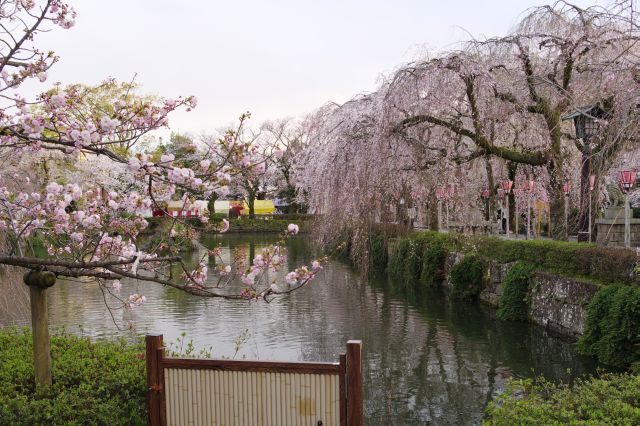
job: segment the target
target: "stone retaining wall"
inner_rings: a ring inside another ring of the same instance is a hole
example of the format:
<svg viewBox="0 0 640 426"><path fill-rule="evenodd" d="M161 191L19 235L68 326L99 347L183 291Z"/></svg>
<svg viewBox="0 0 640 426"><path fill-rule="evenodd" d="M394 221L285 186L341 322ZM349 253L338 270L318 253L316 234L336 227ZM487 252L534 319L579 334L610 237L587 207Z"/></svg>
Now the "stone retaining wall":
<svg viewBox="0 0 640 426"><path fill-rule="evenodd" d="M531 321L563 335L576 338L583 333L586 320L586 309L589 302L598 290L598 286L592 283L585 282L544 272L536 272L533 278L529 294L530 305L529 316ZM484 288L479 296L481 301L494 307L498 306L502 293L502 284L513 263L503 264L491 262L486 270ZM445 263L447 277L443 284L447 290L451 290L450 273L451 268L464 257L461 253L449 253Z"/></svg>

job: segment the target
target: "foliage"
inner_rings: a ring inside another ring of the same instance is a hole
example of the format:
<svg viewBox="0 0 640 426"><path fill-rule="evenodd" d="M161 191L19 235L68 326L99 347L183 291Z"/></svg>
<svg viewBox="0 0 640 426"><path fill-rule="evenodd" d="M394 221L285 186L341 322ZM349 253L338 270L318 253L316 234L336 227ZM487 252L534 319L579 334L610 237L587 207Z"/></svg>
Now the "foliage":
<svg viewBox="0 0 640 426"><path fill-rule="evenodd" d="M554 384L542 379L511 381L506 391L487 405L484 424L496 426L527 425L562 425L566 424L577 425L625 425L640 424L640 376L625 374L606 374L597 378L579 379L571 386Z"/></svg>
<svg viewBox="0 0 640 426"><path fill-rule="evenodd" d="M381 271L385 269L387 265L388 259L387 251L387 247L384 235L379 233L371 233L369 237L369 264L371 265L371 269L375 271Z"/></svg>
<svg viewBox="0 0 640 426"><path fill-rule="evenodd" d="M423 286L430 287L436 287L441 284L445 277L445 264L447 252L444 247L440 242L436 242L424 246L422 266L420 277L420 281Z"/></svg>
<svg viewBox="0 0 640 426"><path fill-rule="evenodd" d="M640 313L640 287L617 284L605 287L599 290L591 301L588 307L585 331L578 343L578 349L582 354L595 355L601 362L611 365L624 367L630 365L636 368L640 367Z"/></svg>
<svg viewBox="0 0 640 426"><path fill-rule="evenodd" d="M173 342L169 342L167 346L165 343L165 353L167 357L190 358L212 358L212 347L201 348L197 352L192 339L187 340L186 332L182 332Z"/></svg>
<svg viewBox="0 0 640 426"><path fill-rule="evenodd" d="M389 260L389 268L388 266L389 273L393 280L398 281L402 281L403 279L405 260L409 255L411 243L409 239L402 239L397 241L397 245L392 255Z"/></svg>
<svg viewBox="0 0 640 426"><path fill-rule="evenodd" d="M51 340L52 352L53 385L49 388L35 388L31 335L29 330L20 331L11 329L0 331L0 425L29 425L33 424L64 425L109 424L143 425L147 422L145 404L146 391L144 349L141 345L131 345L124 342L92 341L87 338L64 334L53 336Z"/></svg>
<svg viewBox="0 0 640 426"><path fill-rule="evenodd" d="M484 270L484 264L478 256L472 255L467 255L451 269L451 274L452 290L451 294L454 299L461 299L468 300L477 298L481 291L483 286Z"/></svg>
<svg viewBox="0 0 640 426"><path fill-rule="evenodd" d="M262 219L250 219L242 217L240 218L230 220L229 233L243 233L260 232L281 233L286 230L289 224L296 223L299 227L299 232L306 232L309 228L308 222L303 221L297 222L293 222L285 220L273 219L266 220Z"/></svg>
<svg viewBox="0 0 640 426"><path fill-rule="evenodd" d="M402 276L405 286L414 286L419 281L421 273L422 255L422 244L414 239L410 239L406 256L404 259L403 272Z"/></svg>
<svg viewBox="0 0 640 426"><path fill-rule="evenodd" d="M502 320L519 321L523 321L527 319L528 307L528 301L527 299L529 287L533 273L533 267L529 264L520 260L510 268L502 284L502 294L497 312L497 317Z"/></svg>
<svg viewBox="0 0 640 426"><path fill-rule="evenodd" d="M597 247L592 244L545 240L505 240L497 237L477 236L467 236L457 233L423 232L416 238L426 244L440 243L448 250L472 254L476 254L484 259L504 263L523 261L529 263L539 269L568 276L579 277L588 277L604 284L608 284L617 282L631 284L640 283L640 278L634 273L637 260L635 251L616 248Z"/></svg>
<svg viewBox="0 0 640 426"><path fill-rule="evenodd" d="M224 219L228 216L226 214L222 213L216 213L210 212L209 217L209 219L210 223L217 224L221 223L223 219Z"/></svg>

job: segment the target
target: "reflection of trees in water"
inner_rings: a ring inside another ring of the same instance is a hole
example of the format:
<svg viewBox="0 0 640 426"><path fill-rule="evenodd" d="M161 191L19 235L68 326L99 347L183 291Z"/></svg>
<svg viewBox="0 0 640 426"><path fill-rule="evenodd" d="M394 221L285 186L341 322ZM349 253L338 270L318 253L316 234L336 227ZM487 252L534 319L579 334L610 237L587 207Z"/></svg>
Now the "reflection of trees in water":
<svg viewBox="0 0 640 426"><path fill-rule="evenodd" d="M319 361L337 360L348 339L364 340L365 372L365 410L371 424L463 424L478 423L487 401L503 388L506 380L512 376L531 376L531 368L551 379L568 378L566 368L570 367L573 374L591 370L593 365L576 356L570 343L549 336L544 329L526 324L495 321L490 310L467 303L449 304L439 292L401 294L383 277L366 283L347 266L332 261L309 287L266 305L261 303L205 300L155 285L140 288L154 303L131 312L131 319L139 322L139 333L145 333L144 327L163 332L167 340L183 331L203 346L214 345L214 354L224 353L220 347L228 348L244 328L249 328L253 335L240 353L250 358ZM113 334L114 328L101 306L102 302L95 288L79 285L54 286L57 295L52 310L57 321L90 321L95 334ZM209 249L224 242L224 253L229 254L232 247L248 247L253 236L237 235L202 240ZM309 262L310 250L304 238L290 240L289 259L291 267ZM275 235L253 239L256 251L275 241ZM123 296L138 290L135 283L123 283ZM73 305L73 300L85 300L84 306ZM200 253L193 253L190 261L195 262ZM283 277L288 268L283 268L278 279Z"/></svg>
<svg viewBox="0 0 640 426"><path fill-rule="evenodd" d="M505 323L496 320L490 310L471 304L451 304L437 291L399 296L393 286L373 280L373 285L357 285L349 269L341 265L332 265L326 269L324 281L331 283L331 300L319 308L321 317L328 316L334 322L344 322L343 337L364 339L366 388L366 414L372 424L423 424L428 421L438 424L467 424L479 422L487 402L502 390L510 376L530 377L533 371L553 380L566 380L577 374L594 371L594 362L576 356L572 343L549 335L543 328L525 323ZM327 352L327 348L342 348L345 342L317 329L318 321L306 321L302 332L314 335L317 339L305 346L303 352L307 358L317 359L318 351ZM324 359L335 359L332 352ZM323 327L332 321L321 321Z"/></svg>
<svg viewBox="0 0 640 426"><path fill-rule="evenodd" d="M0 328L16 325L28 325L30 316L29 297L29 291L27 286L22 283L22 272L18 267L0 266Z"/></svg>

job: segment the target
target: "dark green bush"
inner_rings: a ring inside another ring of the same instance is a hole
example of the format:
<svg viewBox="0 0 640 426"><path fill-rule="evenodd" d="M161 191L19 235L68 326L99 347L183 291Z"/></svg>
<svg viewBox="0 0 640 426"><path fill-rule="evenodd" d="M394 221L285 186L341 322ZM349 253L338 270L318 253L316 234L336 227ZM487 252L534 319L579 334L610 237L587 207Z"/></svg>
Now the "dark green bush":
<svg viewBox="0 0 640 426"><path fill-rule="evenodd" d="M618 284L605 287L599 290L591 301L588 307L585 331L578 343L578 349L581 353L596 356L600 362L611 365L623 367L633 365L639 366L640 360L640 288L632 286Z"/></svg>
<svg viewBox="0 0 640 426"><path fill-rule="evenodd" d="M52 336L52 363L53 385L49 388L36 388L34 381L32 339L30 331L0 330L0 425L81 425L92 424L115 425L146 425L145 395L146 391L144 348L140 345L129 345L122 342L93 342L88 339L69 335Z"/></svg>
<svg viewBox="0 0 640 426"><path fill-rule="evenodd" d="M542 270L580 278L587 277L605 284L615 283L640 284L640 276L634 273L637 259L635 251L616 248L597 247L583 243L543 240L506 240L494 237L471 237L455 233L422 232L416 239L427 245L438 243L443 245L447 250L479 255L486 260L491 260L503 263L522 261L529 263Z"/></svg>
<svg viewBox="0 0 640 426"><path fill-rule="evenodd" d="M372 270L377 271L382 271L386 268L388 260L387 252L387 248L384 235L377 233L371 233L369 240L369 263Z"/></svg>
<svg viewBox="0 0 640 426"><path fill-rule="evenodd" d="M408 287L412 287L419 281L421 273L422 253L422 244L414 240L409 240L408 250L404 259L403 272L403 280Z"/></svg>
<svg viewBox="0 0 640 426"><path fill-rule="evenodd" d="M578 380L570 387L566 385L557 385L541 379L512 381L505 392L490 403L485 411L486 416L483 424L492 426L531 425L627 425L640 424L640 376L625 374L607 374L597 378Z"/></svg>
<svg viewBox="0 0 640 426"><path fill-rule="evenodd" d="M528 292L534 268L530 264L520 261L511 267L508 272L503 283L503 291L501 296L497 313L497 317L502 320L519 321L527 320L528 316Z"/></svg>
<svg viewBox="0 0 640 426"><path fill-rule="evenodd" d="M437 242L425 246L423 253L422 268L421 270L420 281L423 286L434 288L441 284L445 277L445 264L447 252L441 242Z"/></svg>
<svg viewBox="0 0 640 426"><path fill-rule="evenodd" d="M227 218L227 214L221 213L216 213L210 212L209 215L209 219L210 223L215 224L219 224L223 219Z"/></svg>
<svg viewBox="0 0 640 426"><path fill-rule="evenodd" d="M276 219L264 220L266 219L252 219L244 217L230 220L230 227L228 232L232 233L236 232L240 233L251 232L266 232L281 233L285 231L290 223L296 223L299 227L300 232L303 233L307 231L309 227L309 221L295 221Z"/></svg>
<svg viewBox="0 0 640 426"><path fill-rule="evenodd" d="M389 273L391 278L395 281L401 281L403 280L405 260L409 254L411 243L409 239L402 239L396 242L397 245L389 261Z"/></svg>
<svg viewBox="0 0 640 426"><path fill-rule="evenodd" d="M474 255L469 255L464 257L461 261L454 265L451 271L452 290L451 294L454 299L461 299L468 300L477 298L482 289L484 274L484 265L481 259Z"/></svg>

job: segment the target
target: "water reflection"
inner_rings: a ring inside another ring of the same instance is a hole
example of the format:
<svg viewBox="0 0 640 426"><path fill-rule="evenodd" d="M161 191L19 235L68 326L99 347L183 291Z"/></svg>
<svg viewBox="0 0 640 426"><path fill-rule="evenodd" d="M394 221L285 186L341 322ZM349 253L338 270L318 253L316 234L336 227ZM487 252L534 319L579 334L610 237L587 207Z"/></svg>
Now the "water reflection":
<svg viewBox="0 0 640 426"><path fill-rule="evenodd" d="M450 304L437 292L418 294L398 294L384 277L365 282L346 265L335 262L328 264L312 286L267 304L245 301L235 302L196 298L168 288L131 282L124 282L123 293L143 292L149 300L145 305L128 312L117 311L116 322L135 321L137 335L161 331L169 341L185 331L198 347L213 347L214 355L232 357L235 351L234 340L247 328L251 334L237 356L255 359L322 361L336 360L349 338L364 340L366 416L369 424L478 424L481 420L483 408L490 399L503 389L507 378L542 374L551 379L569 380L579 374L595 371L594 361L577 356L571 343L551 336L541 327L496 321L489 310L469 304ZM81 324L84 333L99 337L131 335L116 329L97 286L65 282L52 287L50 298L51 323L75 330ZM245 247L247 255L273 242L274 238L262 235L231 235L205 238L201 244L210 248L222 243L227 257L232 247ZM294 238L289 245L289 269L311 260L311 249L304 238ZM191 261L196 262L204 251L193 253Z"/></svg>

